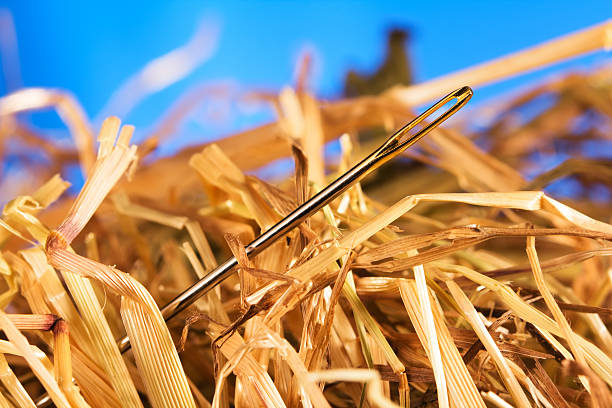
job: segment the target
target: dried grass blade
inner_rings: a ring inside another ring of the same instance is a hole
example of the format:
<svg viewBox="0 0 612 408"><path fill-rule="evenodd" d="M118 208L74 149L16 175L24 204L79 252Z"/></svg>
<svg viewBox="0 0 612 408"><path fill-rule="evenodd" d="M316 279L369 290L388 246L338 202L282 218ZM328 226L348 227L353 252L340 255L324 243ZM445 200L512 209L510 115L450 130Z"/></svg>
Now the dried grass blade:
<svg viewBox="0 0 612 408"><path fill-rule="evenodd" d="M229 325L230 321L229 317L220 299L220 291L217 287L215 290L210 291L205 295L206 303L206 309L212 318L221 323ZM190 244L186 242L181 246L183 251L187 257L198 278L201 279L206 275L206 271L198 259L196 254ZM200 299L195 303L199 307ZM212 260L207 261L212 263Z"/></svg>
<svg viewBox="0 0 612 408"><path fill-rule="evenodd" d="M197 221L190 220L184 225L195 246L207 270L211 270L217 267L217 262L212 251L209 243L205 236L201 226ZM200 279L204 276L199 276Z"/></svg>
<svg viewBox="0 0 612 408"><path fill-rule="evenodd" d="M136 146L127 146L134 127L128 126L123 127L128 131L123 131L115 143L117 137L116 130L119 126L119 119L112 117L106 120L101 129L99 137L100 145L99 156L91 175L86 182L65 219L57 229L57 233L61 235L66 242L70 243L85 226L110 190L124 173L136 157ZM114 148L108 149L107 143L116 144Z"/></svg>
<svg viewBox="0 0 612 408"><path fill-rule="evenodd" d="M58 199L65 191L70 185L70 183L62 179L59 174L53 176L33 193L32 194L32 199L36 201L40 209L47 207Z"/></svg>
<svg viewBox="0 0 612 408"><path fill-rule="evenodd" d="M303 133L301 138L306 155L309 159L308 174L308 179L321 186L325 184L324 142L324 133L320 109L316 100L307 93L302 93L300 98L304 120L304 126Z"/></svg>
<svg viewBox="0 0 612 408"><path fill-rule="evenodd" d="M15 274L9 266L4 256L0 252L0 275L4 280L7 287L6 291L0 294L0 308L4 309L13 299L15 295L19 292L18 283Z"/></svg>
<svg viewBox="0 0 612 408"><path fill-rule="evenodd" d="M422 265L418 265L414 267L415 282L416 280L417 296L421 310L421 316L425 322L423 326L429 343L429 357L431 361L437 386L438 402L441 407L448 407L449 405L444 366L443 367L441 353L432 312L432 306L430 302L428 289L425 277L425 273ZM399 285L406 284L403 279Z"/></svg>
<svg viewBox="0 0 612 408"><path fill-rule="evenodd" d="M178 229L182 229L189 218L182 216L175 216L163 213L147 207L132 203L124 192L116 192L111 197L118 212L129 217L141 219Z"/></svg>
<svg viewBox="0 0 612 408"><path fill-rule="evenodd" d="M402 373L405 371L405 367L396 355L386 339L376 321L368 311L357 295L354 286L353 287L347 279L343 286L342 292L344 296L350 303L354 313L358 315L363 322L365 327L373 338L378 347L381 349L384 354L387 361L394 371L396 373Z"/></svg>
<svg viewBox="0 0 612 408"><path fill-rule="evenodd" d="M376 407L387 408L400 408L399 406L386 398L382 390L382 382L380 378L380 374L375 370L363 369L335 369L331 370L309 372L309 375L312 381L332 382L336 381L365 382L367 385L367 396L372 405Z"/></svg>
<svg viewBox="0 0 612 408"><path fill-rule="evenodd" d="M295 383L300 390L300 393L305 396L308 403L315 407L330 407L330 406L323 394L322 390L311 379L308 375L308 371L304 365L299 355L286 339L281 338L279 335L261 325L257 328L265 331L267 337L272 341L273 345L281 358L286 362L293 372ZM303 402L306 406L306 401Z"/></svg>
<svg viewBox="0 0 612 408"><path fill-rule="evenodd" d="M542 333L549 332L562 337L565 335L554 320L533 307L522 299L506 285L493 279L487 277L464 266L436 263L435 266L442 270L452 272L458 273L477 283L486 287L496 293L500 300L506 304L508 308L514 311L518 317L535 325ZM585 339L572 332L576 342L584 351L585 357L591 368L608 384L612 386L612 360L600 349ZM558 344L557 349L564 348ZM552 335L550 341L555 341ZM568 352L565 358L570 357Z"/></svg>
<svg viewBox="0 0 612 408"><path fill-rule="evenodd" d="M185 407L196 407L177 353L167 328L160 313L151 313L151 304L145 306L129 297L123 296L121 311L128 335L132 343L137 364L141 371L152 405L156 407L178 406Z"/></svg>
<svg viewBox="0 0 612 408"><path fill-rule="evenodd" d="M527 245L526 249L530 264L532 268L535 282L555 320L563 332L573 354L573 356L580 365L588 366L582 350L579 347L574 337L574 333L554 298L551 292L546 285L535 247L535 237L531 236L527 238ZM581 381L587 390L590 390L587 378L581 376Z"/></svg>
<svg viewBox="0 0 612 408"><path fill-rule="evenodd" d="M276 223L280 218L265 202L261 197L254 193L253 189L250 188L246 177L242 172L225 154L215 143L203 149L201 153L194 154L189 162L190 166L196 170L205 183L218 189L235 201L240 202L248 209L250 216L254 218L262 229L266 229Z"/></svg>
<svg viewBox="0 0 612 408"><path fill-rule="evenodd" d="M218 28L216 22L209 20L204 20L186 43L148 62L137 72L133 74L113 93L99 115L104 118L109 112L113 114L127 115L137 104L148 96L165 88L187 76L212 56L217 46Z"/></svg>
<svg viewBox="0 0 612 408"><path fill-rule="evenodd" d="M62 391L52 375L39 359L34 354L27 339L13 324L4 312L0 311L0 326L11 343L16 347L19 352L26 360L34 373L49 394L54 403L61 408L70 408L70 404L66 396Z"/></svg>
<svg viewBox="0 0 612 408"><path fill-rule="evenodd" d="M54 107L62 119L67 125L71 133L74 138L83 170L86 172L93 166L95 159L93 145L93 132L89 125L85 112L71 94L58 90L39 88L24 88L8 95L0 99L0 116L10 115L14 115L20 112L43 109L50 107Z"/></svg>
<svg viewBox="0 0 612 408"><path fill-rule="evenodd" d="M99 349L104 351L101 356L109 377L123 404L140 408L142 404L102 311L91 283L79 275L90 272L81 269L85 260L85 267L90 267L95 271L98 264L72 253L65 249L82 230L105 197L135 158L136 146L129 146L129 140L133 131L131 126L124 127L117 139L117 133L120 123L117 118L109 118L103 124L99 137L100 145L98 158L92 172L75 201L67 216L57 230L50 234L46 241L45 249L50 263L62 270L67 284L84 316L93 339Z"/></svg>
<svg viewBox="0 0 612 408"><path fill-rule="evenodd" d="M34 313L48 313L52 311L67 321L72 321L74 325L73 332L76 342L83 351L72 347L73 359L75 366L75 376L82 387L82 391L90 402L103 403L104 406L114 407L119 406L116 394L107 382L108 380L104 373L86 355L96 358L96 362L105 368L105 355L98 352L96 337L89 334L89 329L84 325L86 314L79 315L62 285L54 269L47 264L45 255L39 247L20 252L28 264L16 256L11 256L10 260L14 267L21 275L23 280L22 291ZM48 302L52 310L48 308L46 302Z"/></svg>
<svg viewBox="0 0 612 408"><path fill-rule="evenodd" d="M319 369L324 352L328 349L330 334L334 320L336 306L340 296L342 288L349 272L350 256L349 257L344 264L334 283L332 291L329 297L328 308L327 312L325 316L322 328L315 334L313 341L313 346L310 353L306 356L305 363L306 367L310 370L315 370Z"/></svg>
<svg viewBox="0 0 612 408"><path fill-rule="evenodd" d="M526 373L531 380L546 397L554 404L553 406L557 408L571 408L568 403L563 397L556 386L538 360L534 360L531 364L533 365L532 368L527 368Z"/></svg>
<svg viewBox="0 0 612 408"><path fill-rule="evenodd" d="M612 356L612 336L602 319L605 316L612 316L612 309L585 305L577 295L573 291L562 284L551 276L547 276L546 280L548 284L555 288L558 293L575 304L571 305L566 303L562 304L558 302L559 306L564 310L584 311L583 317L589 325L594 333L605 347L608 354ZM587 313L589 311L592 313Z"/></svg>
<svg viewBox="0 0 612 408"><path fill-rule="evenodd" d="M497 367L501 378L503 380L517 405L522 408L530 408L531 404L499 349L488 331L480 319L475 309L470 301L457 284L452 281L447 281L447 286L451 294L457 303L463 314L463 315L470 324L487 350Z"/></svg>
<svg viewBox="0 0 612 408"><path fill-rule="evenodd" d="M104 368L112 385L124 405L135 407L142 407L141 402L115 341L113 334L107 321L104 317L103 309L97 299L95 291L90 281L77 274L69 273L63 273L64 279L80 314L75 310L64 290L55 272L48 264L40 249L32 249L26 251L22 251L22 255L31 266L37 276L35 280L41 280L41 286L51 300L54 307L59 315L74 326L74 333L79 339L79 344L88 354L97 359ZM48 232L35 218L37 234L37 239L44 242ZM43 300L35 296L30 302ZM93 351L102 350L101 354Z"/></svg>
<svg viewBox="0 0 612 408"><path fill-rule="evenodd" d="M256 400L270 407L284 407L285 405L281 396L269 375L262 367L256 359L248 352L249 350L244 340L237 332L233 332L223 339L220 349L221 353L228 359L228 364L233 363L231 368L237 376L240 376L246 386L255 390ZM215 337L224 331L224 327L212 323L209 325L210 335ZM217 391L222 388L221 382L223 377L220 373L216 386ZM212 407L216 407L218 393L219 392L215 392L215 399Z"/></svg>
<svg viewBox="0 0 612 408"><path fill-rule="evenodd" d="M0 380L6 389L21 408L35 408L36 405L26 391L22 384L14 373L10 368L3 354L0 354Z"/></svg>
<svg viewBox="0 0 612 408"><path fill-rule="evenodd" d="M73 384L70 342L68 325L65 321L60 319L55 324L53 328L54 340L54 368L55 376L60 388L65 394L73 407L89 407L80 393L78 388Z"/></svg>
<svg viewBox="0 0 612 408"><path fill-rule="evenodd" d="M484 408L484 403L470 374L445 323L438 305L430 300L432 313L437 330L440 350L442 359L443 369L447 375L447 385L451 406L456 407L470 406ZM398 285L402 301L418 336L420 342L429 357L430 353L429 344L426 331L423 325L425 318L422 314L422 308L418 296L418 290L415 282L401 279Z"/></svg>
<svg viewBox="0 0 612 408"><path fill-rule="evenodd" d="M71 293L89 333L90 338L93 344L93 349L99 351L91 355L98 357L107 374L109 379L121 402L127 406L138 407L142 406L135 387L132 381L125 363L117 346L112 332L108 323L104 317L104 313L102 307L98 301L92 283L82 276L69 272L62 272L64 279Z"/></svg>
<svg viewBox="0 0 612 408"><path fill-rule="evenodd" d="M51 330L55 324L58 320L57 316L50 314L7 314L7 317L18 330L42 330L44 331Z"/></svg>
<svg viewBox="0 0 612 408"><path fill-rule="evenodd" d="M6 229L0 229L0 243L4 243L12 234L18 236L27 241L28 239L22 236L19 232L14 229L13 225L26 225L26 227L35 238L38 239L37 233L40 229L38 220L34 216L52 203L71 185L57 176L54 176L40 187L30 196L21 196L14 199L5 205L3 212L4 221L0 224Z"/></svg>
<svg viewBox="0 0 612 408"><path fill-rule="evenodd" d="M598 50L610 48L610 32L612 25L610 20L587 28L549 41L534 47L505 56L486 63L465 69L419 84L410 87L392 88L386 93L410 106L415 106L437 98L464 84L472 86L482 85L506 78L576 56Z"/></svg>
<svg viewBox="0 0 612 408"><path fill-rule="evenodd" d="M107 266L72 253L66 250L55 247L48 254L51 262L60 269L73 274L81 274L98 280L122 296L122 307L121 311L128 334L134 344L134 351L138 365L143 372L143 379L154 405L160 407L175 404L190 406L194 404L185 375L169 332L160 311L148 291L138 282L127 274ZM152 363L150 357L156 356Z"/></svg>

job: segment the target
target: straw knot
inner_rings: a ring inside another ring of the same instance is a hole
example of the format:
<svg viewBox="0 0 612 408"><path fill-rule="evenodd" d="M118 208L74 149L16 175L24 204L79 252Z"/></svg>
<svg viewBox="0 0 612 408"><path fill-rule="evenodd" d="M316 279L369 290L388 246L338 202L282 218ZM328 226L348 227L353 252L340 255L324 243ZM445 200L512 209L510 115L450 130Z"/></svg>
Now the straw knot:
<svg viewBox="0 0 612 408"><path fill-rule="evenodd" d="M68 244L64 236L60 232L56 231L52 231L48 236L45 245L45 252L48 254L52 253L59 249L63 249L67 248Z"/></svg>

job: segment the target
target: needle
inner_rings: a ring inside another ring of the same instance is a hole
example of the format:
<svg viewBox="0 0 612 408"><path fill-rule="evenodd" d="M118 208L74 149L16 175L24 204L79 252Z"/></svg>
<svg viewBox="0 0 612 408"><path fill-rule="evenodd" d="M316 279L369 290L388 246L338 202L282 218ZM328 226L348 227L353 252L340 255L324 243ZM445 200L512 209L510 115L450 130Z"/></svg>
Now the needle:
<svg viewBox="0 0 612 408"><path fill-rule="evenodd" d="M473 94L472 89L466 86L450 93L392 135L376 150L321 191L296 209L245 247L246 255L255 256L277 240L285 235L364 177L412 145L455 113L466 104ZM206 293L231 275L238 263L236 258L232 257L212 271L192 286L180 294L160 310L166 322L185 309ZM411 135L410 131L419 125L445 105L453 100L457 100L454 104L432 121L424 126L417 132ZM130 348L129 339L126 335L119 343L120 350L124 352Z"/></svg>
<svg viewBox="0 0 612 408"><path fill-rule="evenodd" d="M246 255L255 256L277 240L285 235L367 175L412 145L451 116L466 104L473 94L472 89L466 86L450 93L413 120L389 137L379 148L310 199L304 203L245 247ZM192 286L180 294L160 310L166 322L185 309L206 293L231 275L238 263L236 258L232 257L212 271ZM425 126L411 136L409 132L435 113L442 107L453 100L457 100L451 107ZM130 348L129 339L126 335L119 343L120 350L124 352Z"/></svg>
<svg viewBox="0 0 612 408"><path fill-rule="evenodd" d="M441 99L416 118L397 131L391 136L376 150L314 196L300 206L245 247L246 255L255 256L295 228L364 177L408 148L449 118L466 104L472 96L473 92L470 87L464 86ZM233 274L234 270L238 263L236 258L232 257L219 266L189 288L176 297L160 310L166 322L170 320L224 280ZM119 347L122 353L130 349L130 340L127 336L119 341ZM452 106L436 117L434 114L451 101L455 101ZM49 401L48 396L43 396L37 403L38 408L45 406ZM416 128L421 130L414 132L410 131ZM425 122L429 117L430 121Z"/></svg>

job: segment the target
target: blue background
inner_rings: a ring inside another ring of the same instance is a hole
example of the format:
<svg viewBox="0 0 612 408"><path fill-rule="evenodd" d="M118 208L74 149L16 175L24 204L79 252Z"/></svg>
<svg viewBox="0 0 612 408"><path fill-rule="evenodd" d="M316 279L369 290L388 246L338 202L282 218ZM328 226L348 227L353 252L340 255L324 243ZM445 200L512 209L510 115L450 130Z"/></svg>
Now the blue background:
<svg viewBox="0 0 612 408"><path fill-rule="evenodd" d="M306 46L314 51L315 67L312 84L316 95L326 98L340 97L344 75L349 68L367 70L375 68L383 54L386 30L393 25L406 26L412 29L413 37L409 51L413 57L416 80L422 81L508 53L605 20L612 17L612 1L465 1L405 2L321 1L304 2L274 1L226 1L217 3L200 1L122 1L108 0L103 2L83 1L16 1L2 4L13 14L18 40L22 82L24 86L58 87L71 91L84 107L90 118L95 118L118 87L148 62L187 42L202 20L216 21L220 28L217 47L213 56L186 78L146 99L121 120L137 126L137 141L180 94L197 84L230 79L242 87L276 91L293 80L296 60ZM255 114L237 115L222 123L186 125L164 151L169 152L187 144L210 140L272 118L269 110ZM606 54L601 52L478 90L472 105L485 103L497 94L558 71L591 66L606 59ZM57 128L57 135L68 135L55 114L34 114L31 119L36 126ZM0 84L0 92L6 93L6 84Z"/></svg>

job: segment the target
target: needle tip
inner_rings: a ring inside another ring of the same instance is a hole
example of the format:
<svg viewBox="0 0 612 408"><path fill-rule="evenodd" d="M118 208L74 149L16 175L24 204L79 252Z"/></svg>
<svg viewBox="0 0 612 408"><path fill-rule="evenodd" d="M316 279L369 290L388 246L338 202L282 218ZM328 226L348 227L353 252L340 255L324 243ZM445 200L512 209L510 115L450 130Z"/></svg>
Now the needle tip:
<svg viewBox="0 0 612 408"><path fill-rule="evenodd" d="M468 86L463 86L455 91L453 96L461 100L463 99L467 99L469 100L473 95L473 90Z"/></svg>

